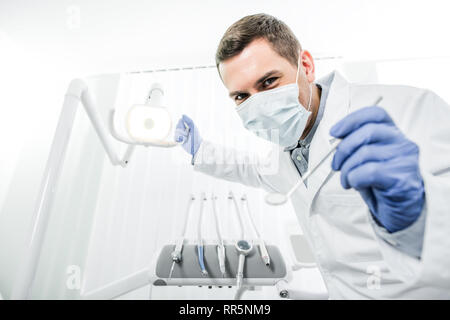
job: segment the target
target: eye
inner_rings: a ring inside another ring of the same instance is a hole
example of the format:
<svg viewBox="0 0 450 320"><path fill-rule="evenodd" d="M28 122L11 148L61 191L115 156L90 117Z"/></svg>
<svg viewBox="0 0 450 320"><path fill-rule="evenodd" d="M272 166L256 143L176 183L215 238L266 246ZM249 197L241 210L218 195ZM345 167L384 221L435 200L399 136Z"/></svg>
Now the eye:
<svg viewBox="0 0 450 320"><path fill-rule="evenodd" d="M241 103L244 100L248 97L248 94L244 93L239 94L235 95L234 99L237 104Z"/></svg>
<svg viewBox="0 0 450 320"><path fill-rule="evenodd" d="M272 77L267 79L262 83L263 87L267 87L272 85L278 78L279 77Z"/></svg>

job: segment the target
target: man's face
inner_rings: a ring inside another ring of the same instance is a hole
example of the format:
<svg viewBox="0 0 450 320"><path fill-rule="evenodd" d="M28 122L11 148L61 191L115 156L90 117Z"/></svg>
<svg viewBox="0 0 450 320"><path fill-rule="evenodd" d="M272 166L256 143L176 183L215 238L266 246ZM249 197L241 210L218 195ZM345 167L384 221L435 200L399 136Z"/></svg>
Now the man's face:
<svg viewBox="0 0 450 320"><path fill-rule="evenodd" d="M230 98L238 105L246 100L247 98L256 93L292 83L296 81L297 67L290 63L286 58L282 57L273 49L268 41L264 39L258 39L253 41L239 54L219 64L219 71L225 85L229 92ZM305 74L301 69L299 77L300 97L302 89L304 81L307 89L308 87L308 80ZM301 102L304 100L299 97Z"/></svg>

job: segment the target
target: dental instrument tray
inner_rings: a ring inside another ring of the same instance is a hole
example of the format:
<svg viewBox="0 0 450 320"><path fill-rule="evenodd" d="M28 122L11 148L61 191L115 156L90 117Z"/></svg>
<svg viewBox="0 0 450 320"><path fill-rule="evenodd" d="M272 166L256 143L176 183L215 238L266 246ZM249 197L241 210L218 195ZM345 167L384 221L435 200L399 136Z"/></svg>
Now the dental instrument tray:
<svg viewBox="0 0 450 320"><path fill-rule="evenodd" d="M225 244L226 260L226 274L222 277L217 254L217 243L213 243L209 242L204 244L204 260L208 275L203 275L199 266L197 248L196 244L184 244L183 249L183 260L175 265L173 271L172 276L169 278L170 271L173 260L171 255L176 245L165 245L161 250L157 259L155 267L155 277L153 283L156 286L163 286L167 285L174 286L235 286L238 266L239 255L233 242L227 241ZM267 245L267 250L271 258L271 262L270 266L265 265L259 253L259 242L255 240L253 244L256 248L245 259L243 286L273 286L280 280L287 276L286 266L283 258L278 248L273 245Z"/></svg>

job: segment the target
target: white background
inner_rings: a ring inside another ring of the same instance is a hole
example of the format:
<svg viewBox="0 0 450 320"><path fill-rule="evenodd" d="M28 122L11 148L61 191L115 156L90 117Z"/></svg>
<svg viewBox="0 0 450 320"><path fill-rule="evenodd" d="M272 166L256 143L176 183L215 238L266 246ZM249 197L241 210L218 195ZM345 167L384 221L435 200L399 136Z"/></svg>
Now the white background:
<svg viewBox="0 0 450 320"><path fill-rule="evenodd" d="M449 69L450 44L447 40L450 27L448 1L335 1L331 0L313 1L54 1L4 1L0 1L0 147L0 292L7 297L11 289L24 241L31 212L67 85L72 78L95 74L168 67L213 64L216 46L226 28L237 19L247 14L262 12L270 13L285 21L297 35L303 46L318 57L341 56L353 64L342 69L351 80L401 83L431 88L449 101L448 85L446 75ZM214 137L220 119L210 116L202 132L205 137ZM40 297L63 297L64 293L47 289ZM375 77L366 79L360 70L370 70L374 65L376 69ZM318 73L323 75L330 66L319 66ZM119 274L128 272L134 266L126 265ZM110 275L96 282L112 280L114 273ZM51 278L44 283L50 288ZM107 258L118 262L112 255Z"/></svg>

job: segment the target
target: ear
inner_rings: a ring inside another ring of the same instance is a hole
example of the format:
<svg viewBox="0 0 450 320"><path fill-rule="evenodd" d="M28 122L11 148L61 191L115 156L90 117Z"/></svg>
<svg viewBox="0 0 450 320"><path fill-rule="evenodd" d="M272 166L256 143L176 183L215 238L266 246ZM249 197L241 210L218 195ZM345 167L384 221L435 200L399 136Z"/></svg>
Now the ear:
<svg viewBox="0 0 450 320"><path fill-rule="evenodd" d="M305 73L307 79L309 83L310 83L314 82L315 78L315 69L314 60L311 54L307 50L303 50L301 53L301 59L302 67Z"/></svg>

